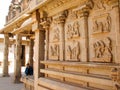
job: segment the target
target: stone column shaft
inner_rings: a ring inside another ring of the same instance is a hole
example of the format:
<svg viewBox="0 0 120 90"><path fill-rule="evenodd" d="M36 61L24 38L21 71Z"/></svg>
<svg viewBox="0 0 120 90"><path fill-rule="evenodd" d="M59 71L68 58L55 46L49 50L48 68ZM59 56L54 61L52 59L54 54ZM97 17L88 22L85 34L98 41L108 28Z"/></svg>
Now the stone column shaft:
<svg viewBox="0 0 120 90"><path fill-rule="evenodd" d="M84 61L82 62L88 62L89 60L89 37L88 24L88 18L89 12L82 12L81 17L83 21L83 25L84 31L83 29L84 34L83 38L84 44L84 57L80 59Z"/></svg>
<svg viewBox="0 0 120 90"><path fill-rule="evenodd" d="M22 50L21 45L21 39L22 39L20 35L18 33L16 36L16 48L15 52L16 50L15 54L16 58L15 56L14 69L14 83L19 83L20 82L21 74L21 55L22 51L21 48Z"/></svg>
<svg viewBox="0 0 120 90"><path fill-rule="evenodd" d="M34 56L35 60L34 67L34 77L36 78L34 78L36 82L34 84L35 90L38 90L38 82L37 82L39 78L40 77L44 76L44 74L40 73L40 69L44 68L44 65L39 62L44 60L44 56L45 52L44 54L45 49L44 51L45 42L44 44L45 36L45 31L43 30L38 30L40 29L36 30L35 31L35 47L34 52L35 52Z"/></svg>
<svg viewBox="0 0 120 90"><path fill-rule="evenodd" d="M32 39L30 39L29 46L29 60L30 66L34 67L33 66L33 57L34 51L33 50L34 44L34 40Z"/></svg>
<svg viewBox="0 0 120 90"><path fill-rule="evenodd" d="M9 35L8 34L4 34L4 53L3 66L3 76L6 77L4 76L9 76L8 73L8 65L9 67L8 63L8 59L9 47Z"/></svg>
<svg viewBox="0 0 120 90"><path fill-rule="evenodd" d="M65 38L64 25L64 21L61 21L59 24L61 33L59 34L61 35L60 38L60 60L63 61L65 60Z"/></svg>

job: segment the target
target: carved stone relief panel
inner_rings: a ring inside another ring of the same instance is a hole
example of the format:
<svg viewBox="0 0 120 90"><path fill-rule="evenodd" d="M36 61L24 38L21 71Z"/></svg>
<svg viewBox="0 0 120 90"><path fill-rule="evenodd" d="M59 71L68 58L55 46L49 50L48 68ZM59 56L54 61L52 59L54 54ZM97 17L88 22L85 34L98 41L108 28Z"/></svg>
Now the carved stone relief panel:
<svg viewBox="0 0 120 90"><path fill-rule="evenodd" d="M60 47L58 43L51 43L49 46L49 59L52 60L59 60L60 52Z"/></svg>
<svg viewBox="0 0 120 90"><path fill-rule="evenodd" d="M60 33L59 28L54 28L53 33L53 41L59 41L60 39L60 34L59 36Z"/></svg>
<svg viewBox="0 0 120 90"><path fill-rule="evenodd" d="M52 60L59 60L60 54L60 43L59 45L60 39L60 33L61 35L60 30L58 24L57 24L53 22L52 22L50 27L49 34L49 59Z"/></svg>
<svg viewBox="0 0 120 90"><path fill-rule="evenodd" d="M51 56L58 56L59 54L59 45L55 44L50 46Z"/></svg>
<svg viewBox="0 0 120 90"><path fill-rule="evenodd" d="M94 17L92 21L93 21L93 27L92 30L93 28L93 33L91 34L103 33L112 31L111 30L111 18L109 14L105 14L107 15L103 15L95 17Z"/></svg>
<svg viewBox="0 0 120 90"><path fill-rule="evenodd" d="M78 41L73 40L73 41L68 43L66 46L66 60L71 61L80 61L80 42Z"/></svg>
<svg viewBox="0 0 120 90"><path fill-rule="evenodd" d="M67 20L66 18L65 29L65 60L68 61L80 61L80 41L81 31L81 27L80 22L81 24L80 18L78 16L78 10L74 9L70 9L72 10L69 10Z"/></svg>
<svg viewBox="0 0 120 90"><path fill-rule="evenodd" d="M108 37L103 40L99 40L93 43L93 47L94 51L93 49L94 53L94 58L92 58L92 61L101 62L112 62L112 56L113 58L112 49L111 45L112 46L111 44L112 42L110 38Z"/></svg>
<svg viewBox="0 0 120 90"><path fill-rule="evenodd" d="M67 25L66 30L67 39L71 39L76 37L80 37L80 25L78 21L76 21L72 23Z"/></svg>

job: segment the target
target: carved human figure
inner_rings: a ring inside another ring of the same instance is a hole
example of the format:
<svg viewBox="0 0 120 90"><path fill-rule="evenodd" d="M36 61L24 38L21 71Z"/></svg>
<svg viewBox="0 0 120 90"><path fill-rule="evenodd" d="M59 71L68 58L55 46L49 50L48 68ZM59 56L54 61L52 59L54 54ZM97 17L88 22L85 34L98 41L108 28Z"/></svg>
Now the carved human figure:
<svg viewBox="0 0 120 90"><path fill-rule="evenodd" d="M69 59L72 60L70 59L74 60L78 60L76 61L80 60L80 46L79 42L75 42L74 40L73 45L69 46L71 45L68 45L67 50L68 55L68 59Z"/></svg>
<svg viewBox="0 0 120 90"><path fill-rule="evenodd" d="M103 21L102 23L102 21L98 21L96 20L92 23L94 24L93 29L93 33L100 33L104 31Z"/></svg>
<svg viewBox="0 0 120 90"><path fill-rule="evenodd" d="M72 32L72 28L71 24L68 24L67 27L67 39L71 39L73 35Z"/></svg>
<svg viewBox="0 0 120 90"><path fill-rule="evenodd" d="M96 58L100 58L102 56L100 44L99 42L96 42L94 45L95 56Z"/></svg>
<svg viewBox="0 0 120 90"><path fill-rule="evenodd" d="M58 56L59 54L59 46L55 44L55 45L50 47L51 49L51 56Z"/></svg>
<svg viewBox="0 0 120 90"><path fill-rule="evenodd" d="M58 41L59 39L59 34L60 32L58 28L54 29L54 34L53 39L54 41Z"/></svg>
<svg viewBox="0 0 120 90"><path fill-rule="evenodd" d="M98 24L96 20L93 22L94 27L93 25L93 31L95 34L98 30Z"/></svg>
<svg viewBox="0 0 120 90"><path fill-rule="evenodd" d="M70 45L68 45L67 50L68 55L69 59L72 59L72 51Z"/></svg>
<svg viewBox="0 0 120 90"><path fill-rule="evenodd" d="M79 37L80 35L79 26L80 28L79 23L80 22L75 22L73 25L73 37Z"/></svg>
<svg viewBox="0 0 120 90"><path fill-rule="evenodd" d="M112 57L112 53L110 52L112 52L111 45L111 40L109 38L105 38L104 42L106 43L105 50L103 54L103 56L107 61L111 62Z"/></svg>
<svg viewBox="0 0 120 90"><path fill-rule="evenodd" d="M108 16L105 21L104 26L104 32L110 32L111 26L111 18L112 17Z"/></svg>
<svg viewBox="0 0 120 90"><path fill-rule="evenodd" d="M80 60L80 46L79 42L76 42L74 48L73 46L72 57L74 59Z"/></svg>
<svg viewBox="0 0 120 90"><path fill-rule="evenodd" d="M101 43L100 44L100 48L101 56L102 57L105 50L105 43L101 40L97 42Z"/></svg>
<svg viewBox="0 0 120 90"><path fill-rule="evenodd" d="M103 31L103 23L102 22L98 22L98 31L101 32Z"/></svg>
<svg viewBox="0 0 120 90"><path fill-rule="evenodd" d="M99 62L111 62L112 60L112 54L111 41L109 38L106 38L103 40L98 41L93 44L95 55L96 60L94 61L99 60L101 61Z"/></svg>

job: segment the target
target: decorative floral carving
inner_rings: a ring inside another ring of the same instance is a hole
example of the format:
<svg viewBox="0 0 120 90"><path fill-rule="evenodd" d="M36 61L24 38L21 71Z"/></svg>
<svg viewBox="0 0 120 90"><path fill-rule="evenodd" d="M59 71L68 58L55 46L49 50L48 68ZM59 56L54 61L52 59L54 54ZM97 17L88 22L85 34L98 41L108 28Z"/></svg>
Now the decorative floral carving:
<svg viewBox="0 0 120 90"><path fill-rule="evenodd" d="M109 77L111 77L115 87L115 90L120 90L120 68L112 68L111 71L111 76Z"/></svg>
<svg viewBox="0 0 120 90"><path fill-rule="evenodd" d="M93 61L104 62L111 62L112 60L112 53L111 42L110 38L106 38L103 40L101 40L94 43L93 46L95 55L93 59Z"/></svg>
<svg viewBox="0 0 120 90"><path fill-rule="evenodd" d="M57 28L53 30L55 31L54 32L53 41L59 41L60 37L59 34L60 32L58 28Z"/></svg>
<svg viewBox="0 0 120 90"><path fill-rule="evenodd" d="M73 41L73 45L69 45L67 46L67 50L68 58L67 59L75 61L79 61L80 59L80 43L78 42Z"/></svg>
<svg viewBox="0 0 120 90"><path fill-rule="evenodd" d="M111 28L111 17L108 15L106 18L101 21L98 19L99 20L94 20L93 23L93 33L96 34L94 33L99 33L110 32Z"/></svg>
<svg viewBox="0 0 120 90"><path fill-rule="evenodd" d="M50 48L51 54L51 56L59 56L59 45L55 44L54 46L53 44Z"/></svg>
<svg viewBox="0 0 120 90"><path fill-rule="evenodd" d="M66 32L67 36L67 39L70 39L75 37L79 37L80 35L80 27L79 22L74 22L73 25L69 24L67 26L67 34Z"/></svg>

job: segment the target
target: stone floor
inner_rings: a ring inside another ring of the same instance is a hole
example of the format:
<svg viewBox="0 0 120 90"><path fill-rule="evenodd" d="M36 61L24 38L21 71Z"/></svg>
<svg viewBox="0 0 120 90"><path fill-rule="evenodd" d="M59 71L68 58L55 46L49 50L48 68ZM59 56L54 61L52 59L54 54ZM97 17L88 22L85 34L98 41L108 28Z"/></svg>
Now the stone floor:
<svg viewBox="0 0 120 90"><path fill-rule="evenodd" d="M10 73L10 77L2 77L2 71L1 73L2 69L0 67L0 90L25 90L24 87L23 83L18 84L14 84L13 81L13 73L11 69Z"/></svg>

